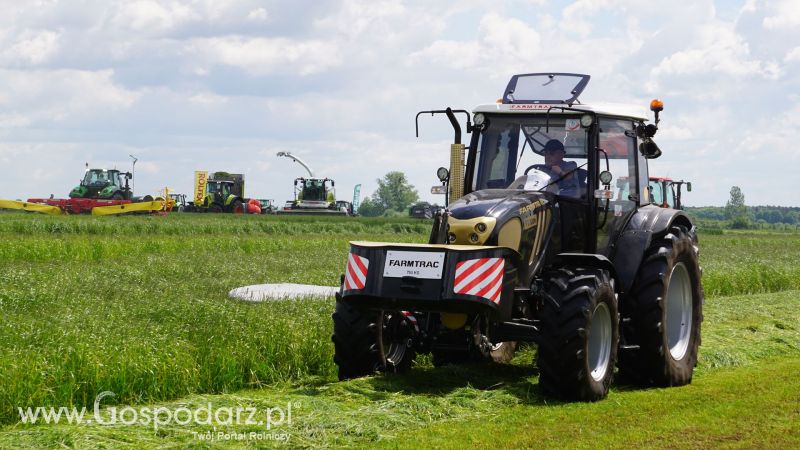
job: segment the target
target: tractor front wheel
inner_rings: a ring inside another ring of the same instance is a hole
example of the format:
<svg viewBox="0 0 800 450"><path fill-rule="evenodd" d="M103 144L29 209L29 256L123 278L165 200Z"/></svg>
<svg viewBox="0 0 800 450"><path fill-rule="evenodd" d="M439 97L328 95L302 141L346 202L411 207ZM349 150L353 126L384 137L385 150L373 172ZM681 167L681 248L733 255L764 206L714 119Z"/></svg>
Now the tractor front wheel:
<svg viewBox="0 0 800 450"><path fill-rule="evenodd" d="M579 269L571 270L563 268L550 273L545 280L545 299L541 313L542 332L538 350L539 386L545 393L565 400L594 401L606 398L613 376L619 340L619 318L617 301L609 271L596 269Z"/></svg>
<svg viewBox="0 0 800 450"><path fill-rule="evenodd" d="M223 208L218 204L215 203L210 206L209 205L208 211L212 213L221 213L223 212Z"/></svg>
<svg viewBox="0 0 800 450"><path fill-rule="evenodd" d="M334 324L332 339L335 348L334 361L338 367L338 378L343 380L365 376L380 372L404 372L408 370L416 355L413 345L413 340L416 334L416 324L414 319L407 314L397 311L374 313L365 312L338 301L332 316Z"/></svg>

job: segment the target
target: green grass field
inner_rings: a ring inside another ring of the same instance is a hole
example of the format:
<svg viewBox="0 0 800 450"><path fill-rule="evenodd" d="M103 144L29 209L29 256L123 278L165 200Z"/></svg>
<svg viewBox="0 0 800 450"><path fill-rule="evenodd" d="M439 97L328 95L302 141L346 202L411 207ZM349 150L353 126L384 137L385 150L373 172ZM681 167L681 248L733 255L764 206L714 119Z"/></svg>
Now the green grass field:
<svg viewBox="0 0 800 450"><path fill-rule="evenodd" d="M362 239L403 242L426 242L429 223L405 220L174 215L166 217L57 217L0 213L0 411L0 448L39 446L51 447L268 446L281 444L269 441L202 441L195 435L209 427L171 425L155 431L147 426L59 425L20 425L17 406L91 406L97 394L110 389L118 396L104 404L159 407L251 405L263 409L292 402L297 405L292 425L284 428L295 446L327 446L534 447L659 446L668 437L671 446L798 447L798 435L790 432L800 419L800 383L789 375L800 367L800 235L756 233L701 235L701 255L707 299L700 362L693 385L679 389L640 390L617 386L606 401L595 404L555 404L537 394L531 349L521 353L510 366L434 368L422 357L410 376L372 378L335 383L330 317L333 299L311 299L250 304L226 298L229 289L248 284L283 282L336 285L345 264L348 240ZM229 431L248 432L262 428L231 426Z"/></svg>

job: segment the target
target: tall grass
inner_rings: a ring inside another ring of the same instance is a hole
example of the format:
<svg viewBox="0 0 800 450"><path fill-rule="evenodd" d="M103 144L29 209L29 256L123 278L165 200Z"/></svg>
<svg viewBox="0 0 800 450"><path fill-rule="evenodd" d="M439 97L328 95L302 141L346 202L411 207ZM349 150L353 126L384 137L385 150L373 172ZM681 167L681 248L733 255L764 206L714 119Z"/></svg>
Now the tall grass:
<svg viewBox="0 0 800 450"><path fill-rule="evenodd" d="M333 299L311 299L250 304L227 298L227 292L236 286L272 282L295 282L335 286L343 270L349 238L424 242L430 225L416 221L395 223L379 220L312 218L286 218L195 215L190 216L103 218L81 217L46 217L22 214L1 214L0 219L0 316L0 355L0 422L17 421L15 406L42 405L89 406L99 391L112 390L125 402L162 400L199 392L226 392L268 383L311 376L332 377L329 315Z"/></svg>
<svg viewBox="0 0 800 450"><path fill-rule="evenodd" d="M701 263L704 269L703 283L706 294L712 296L728 296L742 294L766 293L800 289L800 233L780 233L758 232L734 233L727 232L723 235L700 235Z"/></svg>

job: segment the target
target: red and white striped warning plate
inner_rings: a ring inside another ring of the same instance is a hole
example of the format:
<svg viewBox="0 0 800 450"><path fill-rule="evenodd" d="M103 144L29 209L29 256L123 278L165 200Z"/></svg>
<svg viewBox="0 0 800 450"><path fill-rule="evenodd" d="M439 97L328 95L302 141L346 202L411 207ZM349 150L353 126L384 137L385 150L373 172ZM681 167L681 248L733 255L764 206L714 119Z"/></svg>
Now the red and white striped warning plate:
<svg viewBox="0 0 800 450"><path fill-rule="evenodd" d="M369 263L369 259L350 253L348 259L345 277L344 290L364 289Z"/></svg>
<svg viewBox="0 0 800 450"><path fill-rule="evenodd" d="M498 304L501 294L504 269L504 258L480 258L457 262L454 286L454 294L473 295L485 298Z"/></svg>

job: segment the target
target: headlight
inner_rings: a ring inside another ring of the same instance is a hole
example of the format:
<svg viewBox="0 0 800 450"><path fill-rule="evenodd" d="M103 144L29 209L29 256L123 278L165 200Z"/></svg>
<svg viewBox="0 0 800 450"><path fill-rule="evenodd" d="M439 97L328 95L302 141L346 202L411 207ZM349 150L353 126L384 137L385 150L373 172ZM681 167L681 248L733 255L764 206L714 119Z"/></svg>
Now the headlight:
<svg viewBox="0 0 800 450"><path fill-rule="evenodd" d="M583 127L586 128L592 125L593 121L593 116L590 114L586 114L582 116L581 117L580 122Z"/></svg>
<svg viewBox="0 0 800 450"><path fill-rule="evenodd" d="M480 113L478 113L474 115L474 123L475 125L480 127L481 125L482 127L485 122L485 118L484 114Z"/></svg>

